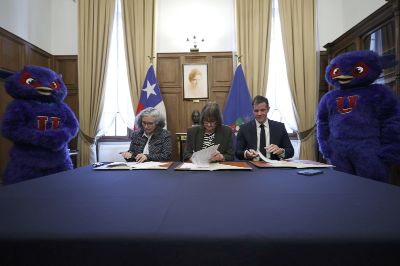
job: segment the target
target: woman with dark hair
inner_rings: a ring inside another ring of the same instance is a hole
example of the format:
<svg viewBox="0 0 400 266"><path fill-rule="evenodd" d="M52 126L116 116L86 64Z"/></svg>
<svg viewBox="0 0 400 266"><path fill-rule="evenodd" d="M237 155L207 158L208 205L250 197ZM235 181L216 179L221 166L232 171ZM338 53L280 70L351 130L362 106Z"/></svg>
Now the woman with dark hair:
<svg viewBox="0 0 400 266"><path fill-rule="evenodd" d="M167 130L163 129L165 125L165 119L158 109L150 107L143 110L139 114L136 122L139 129L132 134L131 139L132 139L129 150L121 153L121 154L126 161L134 161L138 162L151 161L166 161L171 160L172 149L170 133Z"/></svg>
<svg viewBox="0 0 400 266"><path fill-rule="evenodd" d="M230 161L234 159L233 134L231 128L222 124L222 116L218 104L214 102L209 102L202 108L200 119L200 125L189 128L187 132L186 148L184 156L184 160L188 160L191 159L193 153L202 149L207 148L213 145L219 144L218 151L212 156L211 160L212 162L225 161Z"/></svg>

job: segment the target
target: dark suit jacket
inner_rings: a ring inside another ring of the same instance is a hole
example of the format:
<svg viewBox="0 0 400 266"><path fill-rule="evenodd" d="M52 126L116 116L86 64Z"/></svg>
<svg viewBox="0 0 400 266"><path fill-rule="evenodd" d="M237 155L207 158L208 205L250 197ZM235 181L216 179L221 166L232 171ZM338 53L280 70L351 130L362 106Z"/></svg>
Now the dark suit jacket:
<svg viewBox="0 0 400 266"><path fill-rule="evenodd" d="M215 135L215 141L214 139L215 144L220 144L218 150L224 157L226 161L232 161L234 158L233 135L232 130L229 126L221 125L216 128ZM193 153L202 149L203 145L203 138L205 130L204 130L203 126L195 126L188 129L187 132L186 148L184 156L184 160L190 159Z"/></svg>
<svg viewBox="0 0 400 266"><path fill-rule="evenodd" d="M169 132L165 129L161 129L153 133L153 134L149 142L149 154L147 155L148 161L166 161L171 160L172 150L171 137ZM132 155L131 159L125 159L128 161L135 161L136 154L142 153L147 142L147 138L143 134L144 130L139 130L141 131L136 131L132 133L131 139L132 139L129 150L128 150Z"/></svg>
<svg viewBox="0 0 400 266"><path fill-rule="evenodd" d="M245 150L252 149L257 150L257 131L255 119L241 126L237 135L237 139L236 150L235 154L238 159L245 159L244 154ZM268 119L270 138L270 144L275 144L279 147L285 149L285 159L293 157L294 153L294 150L289 138L288 134L283 123L271 120ZM280 159L279 156L271 154L271 159L278 160Z"/></svg>

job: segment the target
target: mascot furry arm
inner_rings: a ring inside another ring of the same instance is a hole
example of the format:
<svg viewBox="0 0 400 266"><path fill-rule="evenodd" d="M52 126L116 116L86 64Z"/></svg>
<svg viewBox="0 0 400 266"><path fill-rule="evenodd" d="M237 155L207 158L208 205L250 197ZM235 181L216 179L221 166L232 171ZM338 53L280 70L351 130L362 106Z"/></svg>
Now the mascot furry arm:
<svg viewBox="0 0 400 266"><path fill-rule="evenodd" d="M25 66L25 67L5 80L5 86L7 91L14 99L9 105L3 119L2 128L2 134L15 143L10 154L10 159L3 176L3 180L4 184L9 184L62 171L72 169L72 165L67 147L68 142L77 135L78 127L78 123L74 114L71 110L63 101L67 93L66 85L62 82L61 76L47 68L36 66Z"/></svg>
<svg viewBox="0 0 400 266"><path fill-rule="evenodd" d="M323 96L318 107L317 120L317 137L321 153L331 163L335 165L337 170L387 182L389 166L400 161L400 109L397 97L388 87L382 84L372 84L379 76L384 68L395 65L394 56L379 57L376 53L367 50L350 52L340 55L332 60L326 69L325 77L328 83L335 88Z"/></svg>

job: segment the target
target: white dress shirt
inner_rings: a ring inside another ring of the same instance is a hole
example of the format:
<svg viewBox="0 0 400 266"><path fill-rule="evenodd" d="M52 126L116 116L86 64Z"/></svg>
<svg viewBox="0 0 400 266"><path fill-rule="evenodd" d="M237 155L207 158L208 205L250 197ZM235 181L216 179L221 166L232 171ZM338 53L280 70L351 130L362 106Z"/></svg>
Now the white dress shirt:
<svg viewBox="0 0 400 266"><path fill-rule="evenodd" d="M148 139L143 151L143 154L148 155L149 153L149 142L152 136L153 135L148 136L144 131L143 136L147 137L147 139Z"/></svg>

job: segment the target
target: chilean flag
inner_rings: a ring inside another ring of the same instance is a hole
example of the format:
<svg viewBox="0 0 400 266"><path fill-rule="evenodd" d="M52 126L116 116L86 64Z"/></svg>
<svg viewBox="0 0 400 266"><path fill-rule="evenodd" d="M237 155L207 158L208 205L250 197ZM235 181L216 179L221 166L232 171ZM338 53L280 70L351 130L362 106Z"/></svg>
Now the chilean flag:
<svg viewBox="0 0 400 266"><path fill-rule="evenodd" d="M239 64L236 69L233 80L231 88L229 92L227 101L225 105L223 114L224 120L224 124L230 126L235 135L236 136L239 129L241 125L254 119L253 111L251 103L251 99L249 91L241 64ZM236 139L235 137L234 142L236 145Z"/></svg>
<svg viewBox="0 0 400 266"><path fill-rule="evenodd" d="M166 111L165 107L159 87L157 82L154 69L152 63L148 70L142 87L141 92L139 103L136 112L136 116L144 109L149 107L153 107L159 110L166 120Z"/></svg>

